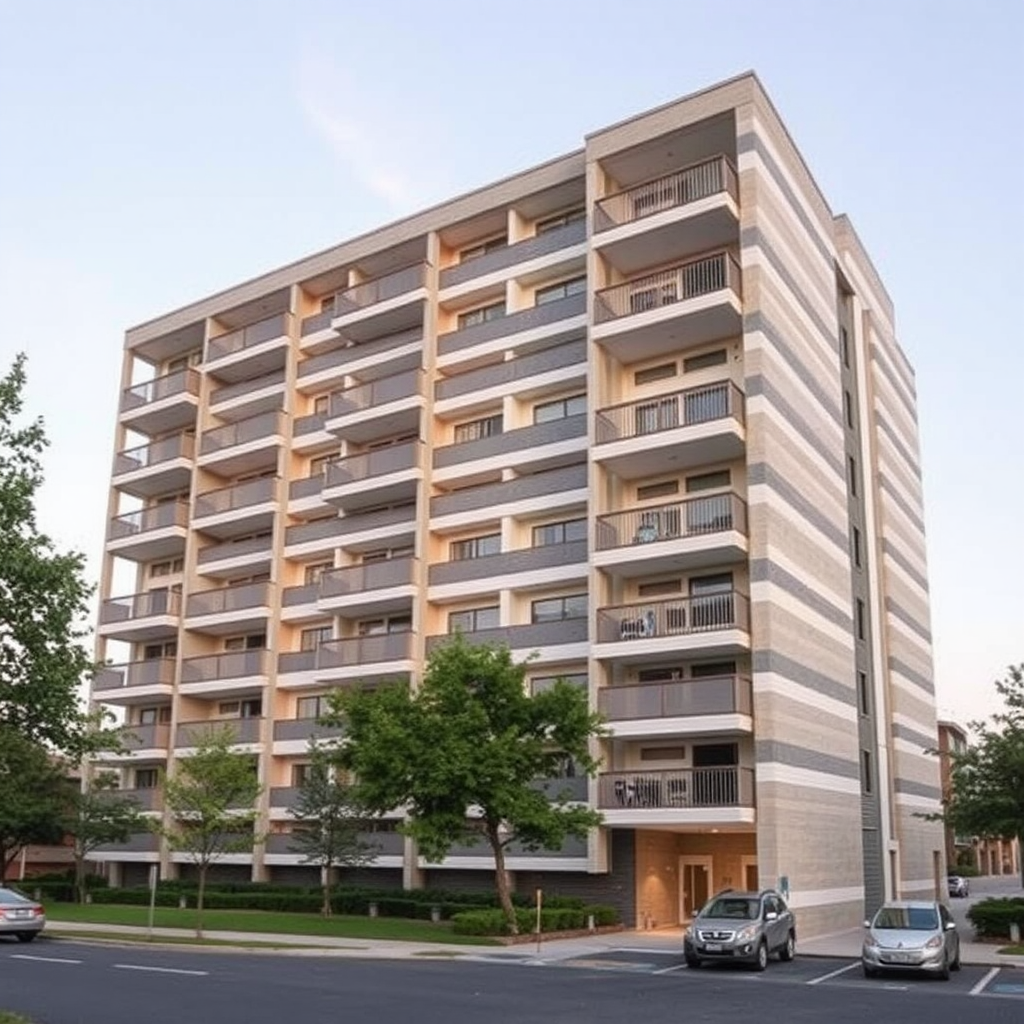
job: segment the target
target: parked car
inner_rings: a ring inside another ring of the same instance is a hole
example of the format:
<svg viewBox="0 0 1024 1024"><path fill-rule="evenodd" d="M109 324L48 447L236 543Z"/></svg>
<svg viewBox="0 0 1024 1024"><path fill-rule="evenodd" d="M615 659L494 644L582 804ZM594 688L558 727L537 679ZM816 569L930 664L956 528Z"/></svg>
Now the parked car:
<svg viewBox="0 0 1024 1024"><path fill-rule="evenodd" d="M726 891L718 894L701 909L684 935L684 958L688 967L697 968L706 962L725 962L744 963L759 971L765 970L770 955L776 952L782 961L791 961L795 955L796 932L794 916L781 896L773 891L768 890L760 892Z"/></svg>
<svg viewBox="0 0 1024 1024"><path fill-rule="evenodd" d="M42 905L9 888L0 887L0 935L13 935L21 942L31 942L46 925L45 911Z"/></svg>
<svg viewBox="0 0 1024 1024"><path fill-rule="evenodd" d="M948 885L948 893L950 897L969 897L969 880L963 876L950 874L947 879Z"/></svg>
<svg viewBox="0 0 1024 1024"><path fill-rule="evenodd" d="M887 970L916 970L938 974L944 980L949 980L950 972L960 970L960 943L956 923L945 906L935 901L892 901L884 904L870 921L865 922L866 933L862 953L863 975L870 977Z"/></svg>

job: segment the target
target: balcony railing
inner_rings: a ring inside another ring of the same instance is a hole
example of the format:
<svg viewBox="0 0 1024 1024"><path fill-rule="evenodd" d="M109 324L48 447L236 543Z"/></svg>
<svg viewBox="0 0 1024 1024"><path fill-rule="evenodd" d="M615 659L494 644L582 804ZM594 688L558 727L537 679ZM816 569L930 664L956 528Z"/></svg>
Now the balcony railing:
<svg viewBox="0 0 1024 1024"><path fill-rule="evenodd" d="M434 468L441 468L531 449L543 449L552 444L574 438L585 438L587 431L587 415L582 413L564 418L516 428L500 433L470 441L441 446L434 448Z"/></svg>
<svg viewBox="0 0 1024 1024"><path fill-rule="evenodd" d="M422 369L416 369L372 381L336 392L330 396L330 414L332 418L347 415L415 396L422 396L424 391L424 373Z"/></svg>
<svg viewBox="0 0 1024 1024"><path fill-rule="evenodd" d="M343 520L336 515L322 519L318 519L311 522L286 527L285 536L285 545L290 546L313 541L324 540L340 536L343 532L342 527Z"/></svg>
<svg viewBox="0 0 1024 1024"><path fill-rule="evenodd" d="M336 738L343 735L343 730L338 727L322 725L314 718L301 718L275 721L273 727L273 739L277 741L298 740L306 741L312 739Z"/></svg>
<svg viewBox="0 0 1024 1024"><path fill-rule="evenodd" d="M170 725L163 723L152 724L127 724L118 729L119 740L129 752L139 750L164 750L169 747L170 733Z"/></svg>
<svg viewBox="0 0 1024 1024"><path fill-rule="evenodd" d="M215 515L275 500L278 477L272 476L259 478L201 494L196 497L194 515L196 519L207 516Z"/></svg>
<svg viewBox="0 0 1024 1024"><path fill-rule="evenodd" d="M703 536L733 530L746 533L746 504L737 494L725 493L693 498L598 516L596 520L596 550L606 550L645 544L664 540Z"/></svg>
<svg viewBox="0 0 1024 1024"><path fill-rule="evenodd" d="M324 430L327 417L325 413L314 413L309 415L298 417L293 420L293 437L299 437Z"/></svg>
<svg viewBox="0 0 1024 1024"><path fill-rule="evenodd" d="M404 837L401 833L392 831L368 831L358 833L358 840L374 849L374 856L401 856L404 851ZM289 854L295 856L301 856L301 850L294 834L285 832L269 834L265 840L265 849L267 854Z"/></svg>
<svg viewBox="0 0 1024 1024"><path fill-rule="evenodd" d="M397 297L424 286L426 277L427 264L419 263L379 278L359 284L339 293L335 298L334 317L340 317Z"/></svg>
<svg viewBox="0 0 1024 1024"><path fill-rule="evenodd" d="M181 592L174 590L159 589L126 596L105 599L102 603L100 611L100 624L103 625L157 616L178 616L181 611Z"/></svg>
<svg viewBox="0 0 1024 1024"><path fill-rule="evenodd" d="M210 339L208 343L207 359L212 361L288 334L290 330L291 315L287 313L282 313L236 330Z"/></svg>
<svg viewBox="0 0 1024 1024"><path fill-rule="evenodd" d="M198 551L197 560L200 565L206 565L227 559L257 554L264 554L269 557L272 544L272 536L268 534L264 536L250 537L239 540L231 540L206 546Z"/></svg>
<svg viewBox="0 0 1024 1024"><path fill-rule="evenodd" d="M202 436L200 451L205 455L239 445L283 434L283 413L277 409L259 415L208 430Z"/></svg>
<svg viewBox="0 0 1024 1024"><path fill-rule="evenodd" d="M413 328L357 344L351 344L302 360L298 367L298 375L300 379L313 374L347 365L355 361L382 356L387 352L422 340L423 334L422 328ZM332 312L331 316L337 315Z"/></svg>
<svg viewBox="0 0 1024 1024"><path fill-rule="evenodd" d="M751 682L749 678L737 676L696 678L682 681L650 682L607 687L598 691L599 709L608 721L685 717L737 713L750 715L752 708Z"/></svg>
<svg viewBox="0 0 1024 1024"><path fill-rule="evenodd" d="M266 675L269 661L269 651L265 649L253 649L244 651L234 651L185 659L182 663L181 683L206 682Z"/></svg>
<svg viewBox="0 0 1024 1024"><path fill-rule="evenodd" d="M720 252L595 292L594 320L599 323L672 305L728 288L740 295L741 272L739 262L729 252Z"/></svg>
<svg viewBox="0 0 1024 1024"><path fill-rule="evenodd" d="M330 462L327 467L325 486L329 488L348 485L358 481L422 467L424 443L418 440L410 441L349 456Z"/></svg>
<svg viewBox="0 0 1024 1024"><path fill-rule="evenodd" d="M135 536L145 532L177 526L184 527L188 524L189 506L186 501L172 501L161 503L115 517L111 520L109 536L112 540Z"/></svg>
<svg viewBox="0 0 1024 1024"><path fill-rule="evenodd" d="M132 800L139 811L153 811L162 810L164 802L164 794L160 788L129 788L117 790L114 795L120 798L126 798Z"/></svg>
<svg viewBox="0 0 1024 1024"><path fill-rule="evenodd" d="M182 433L118 453L114 461L114 475L120 475L152 467L177 458L193 459L195 449L195 437L190 434Z"/></svg>
<svg viewBox="0 0 1024 1024"><path fill-rule="evenodd" d="M409 556L364 564L353 565L326 570L321 577L320 598L326 598L346 596L362 592L397 587L411 584L414 578L417 559Z"/></svg>
<svg viewBox="0 0 1024 1024"><path fill-rule="evenodd" d="M566 491L585 490L588 484L588 468L586 463L524 475L511 480L465 488L432 497L430 501L430 515L436 517L481 509L489 509L493 506L555 494Z"/></svg>
<svg viewBox="0 0 1024 1024"><path fill-rule="evenodd" d="M174 682L175 660L172 656L138 661L115 666L103 666L97 669L92 684L93 691L98 692L126 688L157 685L170 685Z"/></svg>
<svg viewBox="0 0 1024 1024"><path fill-rule="evenodd" d="M231 736L230 741L234 744L259 742L262 718L254 717L250 718L225 719L183 722L178 724L174 747L179 748L195 746L201 739L221 731L230 732Z"/></svg>
<svg viewBox="0 0 1024 1024"><path fill-rule="evenodd" d="M599 200L596 204L594 225L596 233L621 224L632 222L661 211L695 202L726 190L734 199L738 199L736 170L725 156L717 156L650 181L639 184Z"/></svg>
<svg viewBox="0 0 1024 1024"><path fill-rule="evenodd" d="M218 388L212 391L210 397L210 406L215 405L269 388L282 386L285 381L284 371L280 370L272 373L245 380Z"/></svg>
<svg viewBox="0 0 1024 1024"><path fill-rule="evenodd" d="M226 587L190 594L186 604L186 617L210 615L255 608L265 607L269 604L270 582L259 582Z"/></svg>
<svg viewBox="0 0 1024 1024"><path fill-rule="evenodd" d="M504 645L513 650L519 650L575 643L585 643L588 638L588 620L583 617L558 621L511 625L468 631L464 634L467 642L476 645L487 644ZM441 634L427 637L427 653L450 640L452 634Z"/></svg>
<svg viewBox="0 0 1024 1024"><path fill-rule="evenodd" d="M328 640L321 643L316 653L316 668L323 669L359 666L363 664L403 660L411 658L413 633L409 631L355 637Z"/></svg>
<svg viewBox="0 0 1024 1024"><path fill-rule="evenodd" d="M603 409L596 413L596 443L600 444L730 418L744 423L744 409L743 394L733 381L721 381L715 383Z"/></svg>
<svg viewBox="0 0 1024 1024"><path fill-rule="evenodd" d="M597 613L598 644L622 641L709 633L729 629L747 630L749 626L749 599L738 591L727 592L602 608Z"/></svg>
<svg viewBox="0 0 1024 1024"><path fill-rule="evenodd" d="M436 381L434 385L435 400L447 399L498 386L566 367L579 365L581 370L585 368L587 347L585 341L579 340L566 343L515 358L461 373Z"/></svg>
<svg viewBox="0 0 1024 1024"><path fill-rule="evenodd" d="M434 564L429 567L428 581L430 585L442 585L460 582L515 575L541 570L549 570L559 566L581 565L587 562L587 541L583 540L522 549Z"/></svg>
<svg viewBox="0 0 1024 1024"><path fill-rule="evenodd" d="M303 337L330 328L331 322L335 315L333 305L318 313L302 318L300 324L300 335Z"/></svg>
<svg viewBox="0 0 1024 1024"><path fill-rule="evenodd" d="M139 408L172 396L181 394L198 395L200 386L200 378L196 369L186 368L151 380L130 386L123 391L121 407L125 411Z"/></svg>
<svg viewBox="0 0 1024 1024"><path fill-rule="evenodd" d="M752 769L733 766L654 771L644 770L600 773L598 781L598 806L602 809L635 808L673 808L754 807L754 774Z"/></svg>
<svg viewBox="0 0 1024 1024"><path fill-rule="evenodd" d="M289 500L295 500L317 496L321 494L325 479L325 473L321 471L311 476L296 479L289 482Z"/></svg>
<svg viewBox="0 0 1024 1024"><path fill-rule="evenodd" d="M545 326L586 313L587 297L583 292L565 298L535 306L500 317L444 334L438 337L438 355L445 355L466 349L479 344Z"/></svg>

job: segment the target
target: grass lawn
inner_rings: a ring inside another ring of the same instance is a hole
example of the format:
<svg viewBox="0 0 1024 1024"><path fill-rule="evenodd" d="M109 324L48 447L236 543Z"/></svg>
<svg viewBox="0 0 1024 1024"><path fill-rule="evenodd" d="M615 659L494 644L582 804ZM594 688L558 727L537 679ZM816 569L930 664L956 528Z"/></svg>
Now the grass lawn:
<svg viewBox="0 0 1024 1024"><path fill-rule="evenodd" d="M1011 945L999 949L998 952L1002 954L1011 955L1024 956L1024 945Z"/></svg>
<svg viewBox="0 0 1024 1024"><path fill-rule="evenodd" d="M22 1016L8 1011L0 1010L0 1024L31 1024L30 1020Z"/></svg>
<svg viewBox="0 0 1024 1024"><path fill-rule="evenodd" d="M378 917L335 916L328 919L312 914L210 909L203 912L203 931L229 931L303 935L370 940L389 940L455 943L469 945L497 945L494 940L473 936L454 935L450 923ZM48 903L46 910L48 920L58 927L61 921L108 925L146 926L148 922L148 906ZM195 928L195 909L159 908L155 910L154 924L158 928Z"/></svg>
<svg viewBox="0 0 1024 1024"><path fill-rule="evenodd" d="M336 945L324 946L313 944L304 944L300 947L280 942L212 939L178 936L169 936L156 932L153 937L152 942L159 945L179 945L281 950L286 949L318 950L361 949L366 947L357 945L343 946ZM59 923L51 921L39 942L46 940L54 941L86 939L98 939L120 944L131 943L146 943L150 941L147 934L122 933L102 930L101 926L94 930L84 930L80 929L61 931ZM450 951L440 949L439 953L444 954Z"/></svg>

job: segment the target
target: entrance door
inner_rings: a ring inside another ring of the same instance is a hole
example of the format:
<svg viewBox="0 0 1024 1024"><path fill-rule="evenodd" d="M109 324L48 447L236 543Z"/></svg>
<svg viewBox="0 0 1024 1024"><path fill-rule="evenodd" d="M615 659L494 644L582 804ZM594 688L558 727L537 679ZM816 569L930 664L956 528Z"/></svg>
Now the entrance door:
<svg viewBox="0 0 1024 1024"><path fill-rule="evenodd" d="M687 921L692 919L709 898L712 891L712 859L709 855L705 857L685 856L679 859L680 899L680 921Z"/></svg>
<svg viewBox="0 0 1024 1024"><path fill-rule="evenodd" d="M746 891L753 892L760 891L759 874L756 857L752 856L742 856L741 861L743 873L743 887Z"/></svg>

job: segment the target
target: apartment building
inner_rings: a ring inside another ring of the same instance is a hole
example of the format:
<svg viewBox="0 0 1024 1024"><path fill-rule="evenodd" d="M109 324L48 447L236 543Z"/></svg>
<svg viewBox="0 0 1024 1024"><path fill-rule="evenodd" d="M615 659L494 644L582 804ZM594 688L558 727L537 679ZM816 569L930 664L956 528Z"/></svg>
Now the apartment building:
<svg viewBox="0 0 1024 1024"><path fill-rule="evenodd" d="M417 680L431 648L457 629L474 642L502 642L529 662L532 688L562 676L584 688L608 722L599 777L566 783L605 815L590 839L543 855L510 850L514 885L586 894L616 904L637 927L677 925L719 887L783 886L807 935L858 922L887 895L931 895L945 872L942 828L915 815L940 807L933 680L913 369L895 340L891 300L847 217L833 215L756 76L747 74L588 135L580 149L130 329L126 335L98 631L101 656L111 663L93 681L93 700L125 709L133 748L115 761L146 808L161 814L159 779L212 723L229 723L262 782L266 842L220 869L246 878L315 881L290 845L289 821L323 699L335 687ZM482 848L455 848L441 865L427 864L397 830L398 817L378 825L379 859L359 876L385 885L489 886L491 861ZM152 834L101 854L124 882L139 882L153 861L169 876L183 866Z"/></svg>

